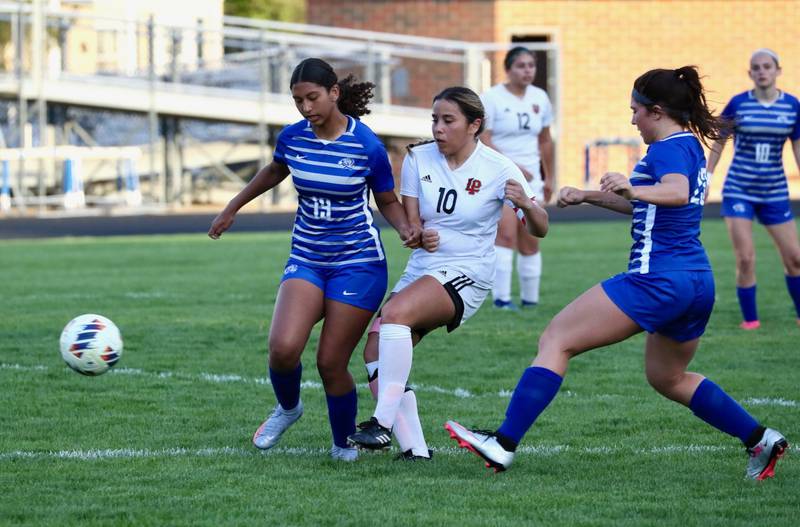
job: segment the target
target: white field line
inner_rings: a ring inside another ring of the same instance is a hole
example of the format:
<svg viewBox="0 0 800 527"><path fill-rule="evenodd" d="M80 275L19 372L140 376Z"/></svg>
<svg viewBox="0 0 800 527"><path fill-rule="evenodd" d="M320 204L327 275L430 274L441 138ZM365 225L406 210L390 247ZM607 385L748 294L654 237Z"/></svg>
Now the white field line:
<svg viewBox="0 0 800 527"><path fill-rule="evenodd" d="M219 374L203 372L195 374L165 371L159 372L150 372L136 368L116 368L109 371L108 375L140 376L145 378L166 379L175 379L193 381L202 381L221 384L230 383L265 385L271 384L267 377L247 377L235 374ZM509 400L512 392L508 390L502 390L495 392L474 393L462 388L446 388L433 385L411 384L415 391L422 393L433 393L452 396L458 398L496 397ZM779 398L756 398L752 397L741 400L746 406L772 406L796 408L800 407L800 402L794 400ZM50 367L42 365L32 366L26 366L18 364L0 363L0 370L8 370L30 372L43 372L50 371ZM322 390L323 386L320 382L312 381L302 381L301 388L308 389ZM625 396L610 394L600 394L591 396L592 400L621 398ZM565 390L560 393L560 397L573 397L582 398L580 394L571 390ZM368 389L367 383L358 384L359 389ZM72 373L65 365L63 370Z"/></svg>
<svg viewBox="0 0 800 527"><path fill-rule="evenodd" d="M175 457L193 458L214 457L294 456L301 457L320 457L328 455L328 448L277 447L267 452L262 452L252 448L214 447L197 448L135 449L128 448L95 450L19 451L0 452L0 461L28 459L32 460L55 459L87 461L114 459L168 458ZM523 446L518 449L516 453L538 457L549 457L561 455L615 455L620 454L646 456L681 454L699 455L708 453L741 451L743 449L730 446L693 445L670 445L646 448L635 448L620 446L586 447L573 447L566 445L548 445L544 446ZM465 450L454 447L434 448L435 455L455 456L468 454ZM397 453L393 450L386 453L362 453L363 456L374 455L393 455Z"/></svg>

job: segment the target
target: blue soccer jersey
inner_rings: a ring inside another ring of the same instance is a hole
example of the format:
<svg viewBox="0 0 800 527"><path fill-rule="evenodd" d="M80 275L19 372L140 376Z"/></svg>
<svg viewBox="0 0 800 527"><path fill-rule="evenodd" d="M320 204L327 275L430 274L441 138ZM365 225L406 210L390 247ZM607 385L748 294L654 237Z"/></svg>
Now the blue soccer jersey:
<svg viewBox="0 0 800 527"><path fill-rule="evenodd" d="M751 90L734 96L722 112L722 116L734 120L734 156L728 171L722 193L723 197L743 199L761 203L787 200L789 196L782 160L783 147L787 137L794 141L800 137L800 120L798 120L798 110L800 103L794 96L781 92L777 100L770 104L760 103Z"/></svg>
<svg viewBox="0 0 800 527"><path fill-rule="evenodd" d="M630 179L632 186L651 186L657 184L664 175L676 173L686 176L689 183L689 204L676 207L661 206L637 200L633 202L633 215L631 231L633 241L627 272L645 274L652 272L686 270L698 271L711 269L709 261L699 238L705 190L707 185L706 162L702 145L691 132L679 132L650 145L646 155L635 167Z"/></svg>
<svg viewBox="0 0 800 527"><path fill-rule="evenodd" d="M274 161L288 165L298 196L298 207L292 234L291 258L308 264L328 267L350 264L384 261L385 255L369 203L370 190L377 193L394 189L394 181L385 148L378 138L366 125L348 115L348 126L346 132L336 140L323 140L316 137L308 121L304 120L288 126L279 135L274 153Z"/></svg>

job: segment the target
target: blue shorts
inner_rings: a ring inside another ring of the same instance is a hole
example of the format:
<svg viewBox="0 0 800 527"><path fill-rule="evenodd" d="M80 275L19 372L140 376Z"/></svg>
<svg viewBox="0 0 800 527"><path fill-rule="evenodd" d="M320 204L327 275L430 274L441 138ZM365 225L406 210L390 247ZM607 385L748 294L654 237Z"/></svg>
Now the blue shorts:
<svg viewBox="0 0 800 527"><path fill-rule="evenodd" d="M322 290L326 298L374 312L378 309L383 300L387 288L388 276L386 261L357 264L349 264L328 268L308 264L290 258L286 264L281 282L285 280L295 278L304 280L313 284Z"/></svg>
<svg viewBox="0 0 800 527"><path fill-rule="evenodd" d="M704 332L713 308L715 297L715 289L712 271L669 271L644 274L632 273L621 273L602 282L602 287L611 300L627 315L648 333L658 333L680 342L685 342L701 336Z"/></svg>
<svg viewBox="0 0 800 527"><path fill-rule="evenodd" d="M723 197L722 203L721 214L724 217L741 218L747 219L752 221L755 216L762 225L774 225L783 223L794 220L789 200L762 203L750 201L738 198Z"/></svg>

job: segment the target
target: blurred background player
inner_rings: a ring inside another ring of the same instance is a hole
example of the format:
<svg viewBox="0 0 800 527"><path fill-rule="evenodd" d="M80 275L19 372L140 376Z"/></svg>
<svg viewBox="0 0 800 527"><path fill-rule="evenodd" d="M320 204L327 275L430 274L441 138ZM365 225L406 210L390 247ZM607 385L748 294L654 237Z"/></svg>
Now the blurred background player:
<svg viewBox="0 0 800 527"><path fill-rule="evenodd" d="M532 234L543 237L548 229L548 213L534 201L532 191L517 166L507 158L482 144L478 139L483 127L484 111L480 98L471 89L451 86L434 97L432 133L435 141L411 147L403 163L401 193L409 222L418 229L423 227L422 248L414 251L389 300L381 309L378 351L378 401L373 417L359 426L359 431L348 438L352 444L369 449L378 449L390 446L392 431L405 395L412 364L414 342L427 332L445 325L450 333L477 311L490 290L494 271L494 243L499 216L507 203L513 206ZM419 447L419 455L423 455L424 444Z"/></svg>
<svg viewBox="0 0 800 527"><path fill-rule="evenodd" d="M753 89L734 96L722 112L722 116L734 122L734 154L723 188L722 211L735 254L737 294L743 318L740 328L750 330L760 327L756 297L755 251L753 240L753 217L757 218L771 236L782 258L787 288L795 306L798 326L800 323L800 244L790 205L787 182L782 161L783 148L787 138L791 140L796 163L800 166L800 104L797 98L778 89L776 83L781 71L778 55L770 49L759 49L751 55L748 73L754 84ZM724 139L715 143L709 155L708 172L712 174L718 163L725 144Z"/></svg>
<svg viewBox="0 0 800 527"><path fill-rule="evenodd" d="M715 296L712 269L699 237L706 186L706 160L698 136L704 140L719 140L724 121L710 114L696 67L686 66L675 70L657 69L646 72L635 81L631 97L632 121L649 147L646 156L636 165L630 179L619 173L606 173L601 179L601 191L585 191L565 186L559 194L559 206L588 203L632 215L631 233L633 240L627 272L611 277L582 294L554 317L539 339L538 352L531 366L525 371L513 393L502 425L494 432L473 431L451 420L445 426L460 445L474 452L497 470L505 470L512 462L517 445L558 392L570 359L584 352L618 342L646 330L645 371L648 382L663 396L690 408L696 416L720 430L741 440L750 456L746 476L758 480L773 476L775 463L788 446L786 439L777 431L765 428L716 384L701 375L687 371L712 312Z"/></svg>
<svg viewBox="0 0 800 527"><path fill-rule="evenodd" d="M480 138L482 142L507 156L519 167L532 189L537 200L543 204L551 199L554 177L554 147L549 128L552 122L552 106L546 92L532 84L536 71L536 56L526 48L518 46L510 49L503 60L508 82L495 85L480 96L485 109L485 126ZM516 307L511 298L514 250L518 249L517 262L520 290L520 306L535 306L539 301L540 278L542 273L542 261L538 238L529 234L525 228L516 218L512 209L504 208L499 224L495 243L497 259L495 280L492 290L495 307L512 310Z"/></svg>
<svg viewBox="0 0 800 527"><path fill-rule="evenodd" d="M333 438L332 458L352 461L357 458L357 451L347 445L346 437L355 431L357 395L348 364L353 351L383 299L387 283L387 266L384 250L369 205L369 194L373 191L378 208L404 241L414 247L420 236L408 222L404 211L393 190L394 182L386 151L377 136L356 118L368 112L367 104L372 95L372 83L356 83L351 75L340 82L330 65L319 59L311 58L303 61L295 68L290 81L291 93L302 120L283 129L278 138L272 162L261 170L213 221L208 236L216 239L232 225L236 212L244 205L281 182L290 174L298 194L298 206L292 237L291 251L279 289L269 333L269 373L277 403L268 419L255 432L252 443L261 450L273 447L284 433L303 414L303 404L300 398L301 356L314 325L324 318L317 353L317 367L324 386Z"/></svg>

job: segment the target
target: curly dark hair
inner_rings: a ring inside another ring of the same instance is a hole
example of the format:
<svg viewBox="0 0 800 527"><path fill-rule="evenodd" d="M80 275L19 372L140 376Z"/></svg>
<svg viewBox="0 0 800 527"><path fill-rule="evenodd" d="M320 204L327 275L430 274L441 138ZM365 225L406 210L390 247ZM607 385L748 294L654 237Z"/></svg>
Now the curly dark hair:
<svg viewBox="0 0 800 527"><path fill-rule="evenodd" d="M332 67L324 60L317 58L307 58L300 62L293 71L290 82L290 88L300 82L309 82L320 85L329 91L333 86L338 84L340 93L337 103L338 109L343 113L357 118L370 112L368 104L373 95L374 84L370 82L358 82L355 76L351 74L340 81Z"/></svg>

